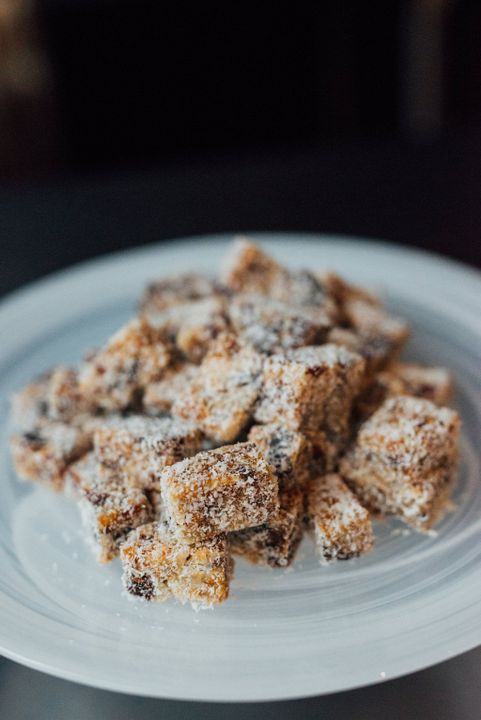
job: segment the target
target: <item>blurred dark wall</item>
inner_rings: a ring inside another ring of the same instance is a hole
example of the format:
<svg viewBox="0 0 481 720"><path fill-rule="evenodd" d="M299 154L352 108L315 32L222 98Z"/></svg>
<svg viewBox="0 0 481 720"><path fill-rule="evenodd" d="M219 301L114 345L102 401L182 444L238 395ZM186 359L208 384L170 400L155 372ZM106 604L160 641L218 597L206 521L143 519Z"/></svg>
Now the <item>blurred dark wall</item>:
<svg viewBox="0 0 481 720"><path fill-rule="evenodd" d="M135 3L103 0L93 3L61 3L56 0L43 1L43 20L57 88L68 161L76 165L158 159L162 157L245 147L266 147L306 143L346 133L390 132L396 124L396 88L399 3L371 2L368 14L363 3L258 3L254 6L242 3L162 3L145 0ZM373 16L377 17L378 30L373 26Z"/></svg>
<svg viewBox="0 0 481 720"><path fill-rule="evenodd" d="M3 0L13 17L22 7L21 31L16 31L18 49L9 51L9 64L14 63L9 86L10 110L9 134L8 162L0 162L0 177L24 176L60 170L70 172L156 164L164 160L236 152L293 148L381 136L411 140L425 139L453 128L481 122L481 4L478 0L372 0L367 4L352 0L337 2L200 3L109 0ZM35 96L22 100L22 88L15 88L18 71L33 46L30 68L41 68L43 81ZM2 98L2 26L13 23L0 9L0 102ZM22 124L31 128L22 133Z"/></svg>

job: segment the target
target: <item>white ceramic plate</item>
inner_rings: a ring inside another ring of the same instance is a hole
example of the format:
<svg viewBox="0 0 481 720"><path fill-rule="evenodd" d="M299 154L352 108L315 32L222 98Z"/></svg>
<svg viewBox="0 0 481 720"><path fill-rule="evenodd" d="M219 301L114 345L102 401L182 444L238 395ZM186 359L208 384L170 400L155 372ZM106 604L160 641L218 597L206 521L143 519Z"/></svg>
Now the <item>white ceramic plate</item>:
<svg viewBox="0 0 481 720"><path fill-rule="evenodd" d="M444 519L435 538L404 532L396 522L376 525L377 547L366 557L321 569L306 540L292 570L259 570L238 561L230 600L217 610L197 614L175 603L143 605L121 596L119 563L97 567L82 539L76 509L64 498L17 482L8 459L8 396L41 370L57 363L75 363L86 349L97 345L130 316L144 282L159 275L191 269L213 272L224 250L227 237L205 237L132 251L91 262L43 280L13 295L0 306L1 497L0 512L0 651L16 661L59 676L100 687L143 695L189 699L240 701L289 698L338 691L398 676L446 659L481 643L481 489L478 445L481 437L480 369L481 345L481 278L475 271L432 255L362 240L296 235L262 235L265 246L290 266L331 267L358 282L385 288L389 305L412 322L415 332L407 354L421 362L445 365L453 369L458 387L457 402L463 417L462 469L455 497L459 508Z"/></svg>

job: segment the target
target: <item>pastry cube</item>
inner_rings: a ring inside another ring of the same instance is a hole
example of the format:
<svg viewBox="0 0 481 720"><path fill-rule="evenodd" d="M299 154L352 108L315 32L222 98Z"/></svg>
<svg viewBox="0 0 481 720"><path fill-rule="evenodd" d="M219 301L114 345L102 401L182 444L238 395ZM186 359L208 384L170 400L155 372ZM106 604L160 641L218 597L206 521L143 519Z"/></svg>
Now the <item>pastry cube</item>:
<svg viewBox="0 0 481 720"><path fill-rule="evenodd" d="M215 281L203 275L195 273L185 273L163 278L148 285L140 301L140 312L145 313L161 313L175 306L206 298L217 292L217 287Z"/></svg>
<svg viewBox="0 0 481 720"><path fill-rule="evenodd" d="M159 489L159 472L165 467L194 454L201 446L201 433L193 425L177 419L167 418L150 418L134 415L99 427L94 433L94 446L96 457L100 464L100 472L106 469L107 473L113 473L129 485L145 489Z"/></svg>
<svg viewBox="0 0 481 720"><path fill-rule="evenodd" d="M264 295L281 302L295 306L312 306L323 310L323 314L331 320L337 317L337 309L336 305L319 278L309 271L288 271L247 238L239 238L235 243L225 264L222 280L229 289L235 292L247 294Z"/></svg>
<svg viewBox="0 0 481 720"><path fill-rule="evenodd" d="M376 411L388 397L399 395L407 395L424 398L430 400L438 405L443 405L449 402L453 393L453 384L452 377L446 369L439 367L427 367L411 363L404 363L398 362L392 364L384 371L377 374L356 400L356 417L362 421L366 419Z"/></svg>
<svg viewBox="0 0 481 720"><path fill-rule="evenodd" d="M162 333L149 325L143 319L135 319L119 330L108 342L104 348L85 361L79 377L80 389L82 395L103 409L113 411L125 408L135 399L135 394L150 383L159 380L170 361L171 353L170 348Z"/></svg>
<svg viewBox="0 0 481 720"><path fill-rule="evenodd" d="M307 345L313 345L323 343L330 325L330 319L320 310L293 306L289 304L276 301L269 298L257 295L241 295L233 298L229 308L229 316L234 329L248 342L260 352L267 353L274 353Z"/></svg>
<svg viewBox="0 0 481 720"><path fill-rule="evenodd" d="M90 449L91 439L89 435L78 428L59 422L45 420L34 429L21 434L14 434L10 440L10 445L15 469L20 478L37 482L57 491L62 490L64 483L64 473L69 464L78 458Z"/></svg>
<svg viewBox="0 0 481 720"><path fill-rule="evenodd" d="M194 377L197 371L197 366L191 363L185 363L180 362L167 369L164 374L162 380L147 385L143 397L143 408L146 413L153 416L168 413L177 397L181 393Z"/></svg>
<svg viewBox="0 0 481 720"><path fill-rule="evenodd" d="M309 485L306 497L306 508L308 525L312 533L320 561L324 564L339 559L347 559L367 552L373 547L374 539L372 526L368 511L363 507L338 474L330 473L312 480Z"/></svg>
<svg viewBox="0 0 481 720"><path fill-rule="evenodd" d="M360 391L364 381L365 367L365 362L358 354L349 352L344 348L334 345L324 345L323 349L325 354L325 361L334 377L334 382L330 392L325 399L323 407L323 416L318 430L309 434L314 462L314 466L324 471L332 470L340 453L346 445L349 439L353 401Z"/></svg>
<svg viewBox="0 0 481 720"><path fill-rule="evenodd" d="M310 444L304 435L296 431L289 430L280 425L270 424L266 425L256 425L251 428L248 436L248 440L256 443L267 461L275 470L280 488L289 488L295 486L302 487L308 479L310 470L311 450Z"/></svg>
<svg viewBox="0 0 481 720"><path fill-rule="evenodd" d="M354 330L362 335L374 338L380 338L390 343L392 347L391 358L399 352L408 339L410 332L410 328L406 321L389 314L381 307L377 305L358 298L348 299L344 304L343 309L348 321Z"/></svg>
<svg viewBox="0 0 481 720"><path fill-rule="evenodd" d="M83 397L79 387L78 374L76 370L70 368L58 367L53 371L49 382L47 398L49 417L55 420L78 423L87 415L92 412L94 408L93 404Z"/></svg>
<svg viewBox="0 0 481 720"><path fill-rule="evenodd" d="M279 495L280 509L270 520L259 526L231 533L229 536L232 552L244 557L253 563L261 565L269 565L273 567L285 567L291 564L302 536L304 516L304 500L302 491L294 486L289 489L280 491Z"/></svg>
<svg viewBox="0 0 481 720"><path fill-rule="evenodd" d="M283 355L275 355L266 359L264 371L262 392L255 413L255 419L260 422L278 424L282 418L283 427L314 435L318 447L323 446L323 453L329 458L334 457L345 442L353 398L360 388L364 372L364 362L360 356L336 345L325 345L318 347L299 348Z"/></svg>
<svg viewBox="0 0 481 720"><path fill-rule="evenodd" d="M50 371L40 376L33 382L27 385L20 391L13 396L11 402L13 421L22 431L29 431L35 429L41 420L46 418L48 413L48 393L51 375Z"/></svg>
<svg viewBox="0 0 481 720"><path fill-rule="evenodd" d="M347 301L353 300L361 300L375 306L381 306L381 301L375 293L363 287L351 284L334 272L330 271L322 271L314 274L338 304L341 309Z"/></svg>
<svg viewBox="0 0 481 720"><path fill-rule="evenodd" d="M386 400L381 406L360 428L355 442L340 462L340 472L359 497L374 511L384 514L394 514L420 530L432 527L444 509L457 463L460 419L456 412L446 407L438 407L428 400L405 396L398 396Z"/></svg>
<svg viewBox="0 0 481 720"><path fill-rule="evenodd" d="M342 346L364 358L366 365L366 384L372 378L373 374L386 366L397 350L395 343L385 336L379 335L362 334L342 327L335 327L328 333L327 342Z"/></svg>
<svg viewBox="0 0 481 720"><path fill-rule="evenodd" d="M412 363L405 363L397 362L388 367L385 373L380 374L380 380L386 384L390 395L396 394L410 395L427 399L439 405L445 405L450 401L453 393L453 380L447 369L440 367L427 367Z"/></svg>
<svg viewBox="0 0 481 720"><path fill-rule="evenodd" d="M278 283L282 283L286 270L253 242L244 237L238 237L234 242L224 263L221 279L228 288L235 292L250 293L264 295L271 295L272 290Z"/></svg>
<svg viewBox="0 0 481 720"><path fill-rule="evenodd" d="M274 355L266 359L264 364L263 383L261 392L254 416L257 422L277 424L281 422L286 429L304 431L318 429L324 413L323 406L334 385L334 376L325 360L325 353L323 347L307 347L298 349L282 355Z"/></svg>
<svg viewBox="0 0 481 720"><path fill-rule="evenodd" d="M218 338L205 358L193 380L178 397L172 408L173 415L192 422L197 426L211 439L216 442L231 442L237 438L252 416L253 409L260 389L262 365L262 358L253 348L228 332Z"/></svg>
<svg viewBox="0 0 481 720"><path fill-rule="evenodd" d="M173 536L161 525L153 523L139 528L131 533L121 547L121 559L123 567L123 582L126 589L131 595L147 600L163 601L172 596L182 603L189 602L196 610L209 608L226 600L229 593L229 586L233 565L225 534L199 543L189 544Z"/></svg>
<svg viewBox="0 0 481 720"><path fill-rule="evenodd" d="M186 308L187 312L179 326L176 336L176 345L186 358L195 363L201 362L212 342L221 332L227 329L227 324L224 307L224 302L218 297L213 297L188 304Z"/></svg>
<svg viewBox="0 0 481 720"><path fill-rule="evenodd" d="M223 533L259 525L267 521L278 509L278 481L270 465L265 461L259 448L251 442L227 446L204 452L164 469L161 474L161 491L166 513L172 530L177 537L190 542L202 541Z"/></svg>
<svg viewBox="0 0 481 720"><path fill-rule="evenodd" d="M68 475L77 498L82 522L86 532L86 538L100 563L109 562L118 555L120 544L131 530L153 520L153 513L149 500L143 491L128 484L113 474L101 475L99 471L99 465L92 453L82 461L70 467Z"/></svg>

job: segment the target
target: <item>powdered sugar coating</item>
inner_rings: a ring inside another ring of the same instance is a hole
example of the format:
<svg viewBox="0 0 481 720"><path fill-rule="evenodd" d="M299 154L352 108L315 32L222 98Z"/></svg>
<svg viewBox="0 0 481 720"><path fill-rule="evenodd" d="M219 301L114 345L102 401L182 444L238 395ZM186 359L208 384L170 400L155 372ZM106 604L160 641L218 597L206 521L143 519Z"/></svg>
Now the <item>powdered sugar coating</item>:
<svg viewBox="0 0 481 720"><path fill-rule="evenodd" d="M208 351L213 340L228 327L226 316L224 299L220 297L212 297L190 303L184 318L178 329L176 336L176 345L186 358L195 363L200 362Z"/></svg>
<svg viewBox="0 0 481 720"><path fill-rule="evenodd" d="M135 486L144 489L159 490L160 471L165 467L193 454L201 447L201 432L191 424L174 418L150 418L138 415L133 415L99 427L94 434L94 445L96 457L101 466L100 472L105 468L109 474L113 472L131 486Z"/></svg>
<svg viewBox="0 0 481 720"><path fill-rule="evenodd" d="M250 343L260 352L273 353L322 342L331 324L327 315L321 310L301 306L297 307L259 295L241 295L233 298L229 306L229 317L234 328L242 335L243 339Z"/></svg>
<svg viewBox="0 0 481 720"><path fill-rule="evenodd" d="M248 440L256 443L269 464L273 466L277 476L280 488L289 488L295 486L301 487L306 483L309 476L311 456L311 447L306 437L300 432L289 430L281 425L269 424L265 425L254 425L249 432Z"/></svg>
<svg viewBox="0 0 481 720"><path fill-rule="evenodd" d="M147 385L143 395L142 404L144 412L153 416L168 413L177 397L195 377L197 370L197 366L188 362L179 362L168 368L165 372L162 380Z"/></svg>
<svg viewBox="0 0 481 720"><path fill-rule="evenodd" d="M399 395L408 395L427 399L439 405L445 405L449 403L453 393L453 380L447 369L439 367L427 367L412 363L395 362L391 364L383 371L378 373L364 390L356 402L356 412L359 419L365 420L377 410L387 397Z"/></svg>
<svg viewBox="0 0 481 720"><path fill-rule="evenodd" d="M161 491L167 514L172 528L177 537L194 542L214 537L220 533L233 531L262 524L278 509L278 482L271 466L267 463L258 447L252 441L228 446L205 452L164 469L161 474Z"/></svg>
<svg viewBox="0 0 481 720"><path fill-rule="evenodd" d="M265 360L262 392L255 413L255 420L265 423L283 424L287 428L309 434L314 433L319 447L328 459L334 458L345 442L353 397L359 389L364 374L364 362L361 357L337 345L327 344L322 346L299 348L282 355L273 355Z"/></svg>
<svg viewBox="0 0 481 720"><path fill-rule="evenodd" d="M460 421L456 412L448 408L439 408L428 400L405 396L399 396L387 400L360 428L355 442L340 463L340 471L358 495L378 512L396 514L419 529L428 529L437 520L448 497L449 490L456 472Z"/></svg>
<svg viewBox="0 0 481 720"><path fill-rule="evenodd" d="M378 336L383 337L390 341L398 352L409 336L410 331L408 323L400 318L388 314L383 308L361 299L355 298L345 302L343 310L349 322L356 331L369 336Z"/></svg>
<svg viewBox="0 0 481 720"><path fill-rule="evenodd" d="M224 333L215 342L199 368L198 372L187 388L181 393L172 407L173 415L192 422L200 428L208 437L216 442L230 442L237 438L251 417L261 384L262 358L254 349L230 333Z"/></svg>
<svg viewBox="0 0 481 720"><path fill-rule="evenodd" d="M153 382L160 379L171 358L171 349L162 332L151 327L142 319L136 318L118 331L108 342L104 348L85 361L81 369L79 377L80 390L83 396L105 410L114 411L126 408L133 401L136 392Z"/></svg>
<svg viewBox="0 0 481 720"><path fill-rule="evenodd" d="M302 536L304 516L304 500L302 491L298 488L293 487L279 492L280 509L270 520L262 525L231 533L229 535L232 552L244 557L253 563L261 565L269 565L273 567L286 567L291 564Z"/></svg>
<svg viewBox="0 0 481 720"><path fill-rule="evenodd" d="M339 476L333 472L315 479L309 484L306 500L307 515L309 526L312 532L321 563L325 563L338 559L347 559L368 551L373 547L374 537L369 514Z"/></svg>
<svg viewBox="0 0 481 720"><path fill-rule="evenodd" d="M400 396L386 400L378 411L360 428L357 438L357 446L367 448L398 471L406 471L413 477L422 474L424 470L438 466L451 459L456 451L459 428L459 415L453 410L446 407L438 407L427 400L406 396Z"/></svg>
<svg viewBox="0 0 481 720"><path fill-rule="evenodd" d="M206 298L214 294L217 290L217 284L209 277L196 273L185 273L162 278L149 284L143 294L140 303L140 312L145 313L160 313L177 305Z"/></svg>
<svg viewBox="0 0 481 720"><path fill-rule="evenodd" d="M118 555L119 545L129 532L134 528L144 524L152 519L153 513L150 503L145 493L140 489L135 487L113 472L100 473L100 466L93 452L69 469L69 480L74 488L82 522L86 532L86 538L93 550L98 561L102 563L108 562Z"/></svg>
<svg viewBox="0 0 481 720"><path fill-rule="evenodd" d="M48 391L51 375L51 371L45 373L13 395L11 402L11 408L13 421L15 425L23 431L29 431L36 427L41 419L47 417L48 407Z"/></svg>
<svg viewBox="0 0 481 720"><path fill-rule="evenodd" d="M223 281L230 290L239 293L265 295L273 300L288 304L292 307L297 306L306 306L322 310L324 316L333 322L337 317L337 305L317 275L305 270L288 271L247 238L238 238L234 243L227 259L221 276Z"/></svg>
<svg viewBox="0 0 481 720"><path fill-rule="evenodd" d="M228 597L230 580L233 566L226 537L222 535L200 543L188 544L173 536L162 526L156 523L144 526L131 533L120 549L123 568L123 582L127 591L134 596L147 600L163 601L173 596L183 604L188 602L196 609L206 609L222 602Z"/></svg>
<svg viewBox="0 0 481 720"><path fill-rule="evenodd" d="M9 441L13 460L17 474L23 479L38 482L55 490L62 490L64 482L64 473L69 464L89 450L91 442L90 436L78 428L59 422L50 421L45 419L32 430L22 434L14 434Z"/></svg>

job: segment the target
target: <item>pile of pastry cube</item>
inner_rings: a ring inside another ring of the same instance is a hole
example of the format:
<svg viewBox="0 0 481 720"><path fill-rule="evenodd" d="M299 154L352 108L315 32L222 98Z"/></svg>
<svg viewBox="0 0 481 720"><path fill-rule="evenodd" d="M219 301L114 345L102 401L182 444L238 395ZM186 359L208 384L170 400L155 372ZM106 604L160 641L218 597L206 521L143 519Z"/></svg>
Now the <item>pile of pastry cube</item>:
<svg viewBox="0 0 481 720"><path fill-rule="evenodd" d="M191 273L162 279L150 285L142 297L137 316L108 340L103 348L87 356L78 370L57 368L30 384L13 399L13 413L20 430L10 440L17 475L57 490L65 490L78 505L89 541L99 561L104 563L120 555L126 591L147 601L174 598L200 609L227 599L235 554L257 564L283 568L291 564L305 530L312 536L321 563L357 556L370 550L374 541L371 516L394 515L420 531L431 528L446 507L457 466L459 423L457 412L445 406L453 391L448 371L401 362L398 356L410 333L406 322L387 313L377 297L340 279L335 273L288 270L248 239L236 240L218 280Z"/></svg>

